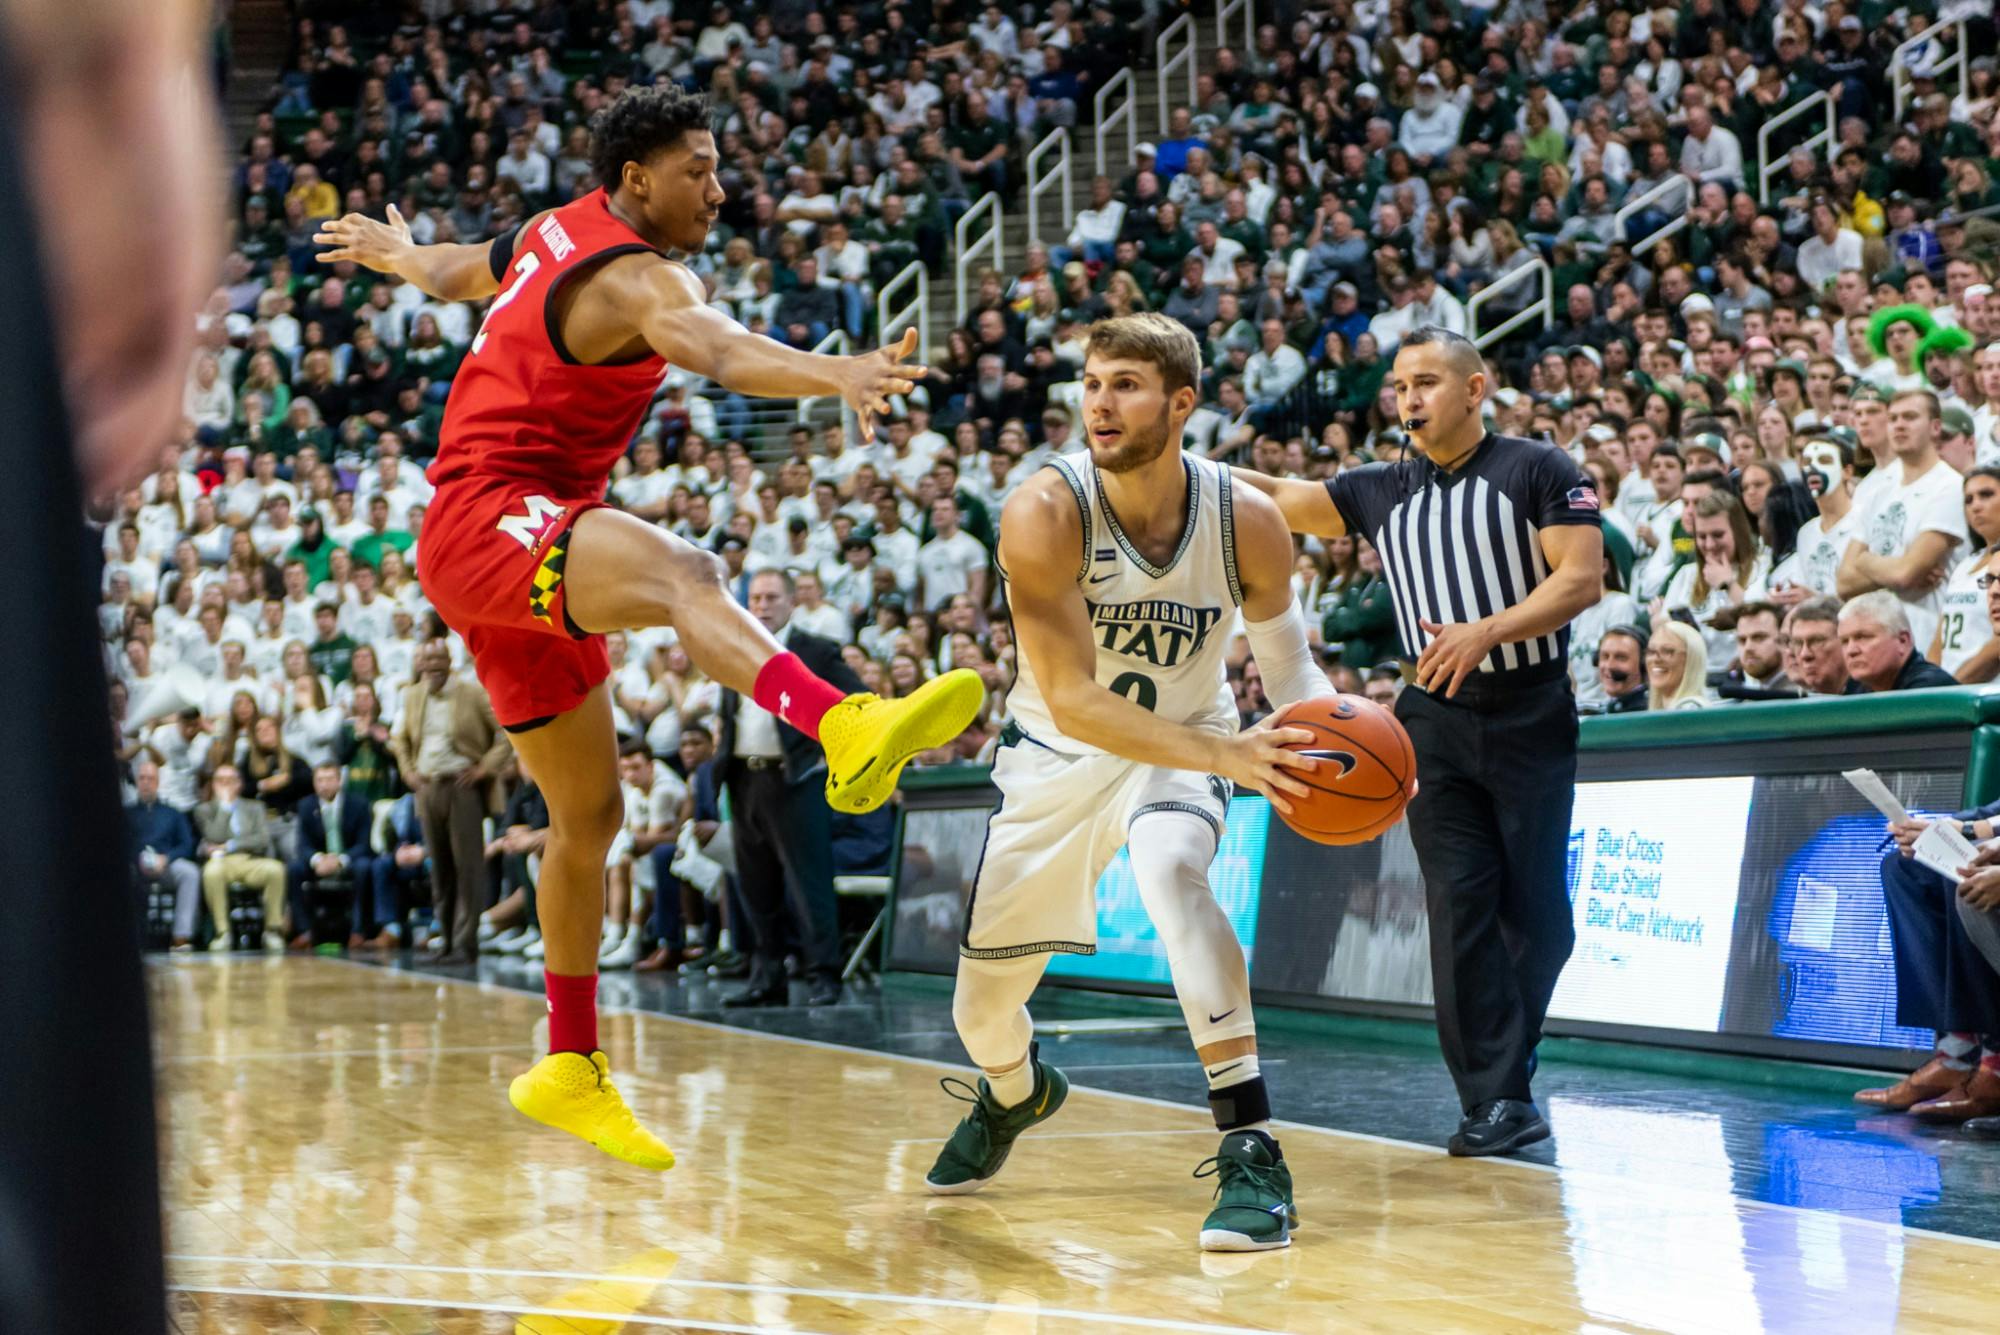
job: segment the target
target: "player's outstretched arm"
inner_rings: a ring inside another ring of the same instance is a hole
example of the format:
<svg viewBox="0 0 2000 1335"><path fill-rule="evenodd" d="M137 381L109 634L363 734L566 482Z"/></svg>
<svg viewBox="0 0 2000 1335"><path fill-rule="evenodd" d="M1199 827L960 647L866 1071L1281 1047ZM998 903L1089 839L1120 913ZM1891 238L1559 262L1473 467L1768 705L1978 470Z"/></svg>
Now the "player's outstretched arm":
<svg viewBox="0 0 2000 1335"><path fill-rule="evenodd" d="M313 239L316 243L336 247L316 255L317 262L328 264L350 260L374 271L395 274L434 298L451 301L471 301L493 296L501 286L492 271L492 241L472 245L446 244L421 245L412 241L409 226L394 204L390 204L386 224L355 212L322 224Z"/></svg>
<svg viewBox="0 0 2000 1335"><path fill-rule="evenodd" d="M629 319L656 353L733 391L755 397L784 398L838 394L859 417L865 438L874 440L874 417L890 412L890 397L911 393L924 367L906 361L917 349L917 332L911 328L899 342L868 353L851 356L817 354L795 349L750 329L709 306L700 280L682 265L672 262L606 266L601 283L593 284L624 318Z"/></svg>
<svg viewBox="0 0 2000 1335"><path fill-rule="evenodd" d="M1266 697L1279 708L1301 700L1336 693L1328 677L1317 665L1307 639L1305 623L1292 585L1294 545L1291 533L1274 500L1258 491L1246 489L1235 497L1233 525L1239 576L1243 594L1242 613L1251 651L1261 671Z"/></svg>
<svg viewBox="0 0 2000 1335"><path fill-rule="evenodd" d="M1289 531L1325 537L1343 536L1347 531L1346 524L1325 485L1316 481L1276 478L1258 471L1235 467L1231 469L1233 480L1245 487L1262 493L1275 503Z"/></svg>
<svg viewBox="0 0 2000 1335"><path fill-rule="evenodd" d="M1003 508L999 545L1001 568L1006 571L1009 606L1020 654L1034 666L1036 678L1056 725L1066 737L1140 763L1223 775L1265 794L1283 809L1283 794L1303 794L1305 789L1288 770L1312 768L1313 761L1282 748L1285 741L1308 742L1311 735L1301 730L1262 729L1229 737L1165 720L1097 682L1095 637L1089 608L1076 581L1083 540L1074 494L1052 472L1042 471L1024 484Z"/></svg>

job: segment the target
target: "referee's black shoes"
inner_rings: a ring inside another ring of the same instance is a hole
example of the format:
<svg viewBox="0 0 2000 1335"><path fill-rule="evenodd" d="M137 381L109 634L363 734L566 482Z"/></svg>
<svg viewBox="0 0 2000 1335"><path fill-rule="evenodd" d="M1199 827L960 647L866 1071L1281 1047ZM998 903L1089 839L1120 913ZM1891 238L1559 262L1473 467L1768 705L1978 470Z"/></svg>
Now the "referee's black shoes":
<svg viewBox="0 0 2000 1335"><path fill-rule="evenodd" d="M1457 1131L1448 1142L1448 1154L1458 1157L1484 1156L1510 1153L1550 1137L1550 1128L1531 1100L1493 1099L1480 1104L1464 1117Z"/></svg>

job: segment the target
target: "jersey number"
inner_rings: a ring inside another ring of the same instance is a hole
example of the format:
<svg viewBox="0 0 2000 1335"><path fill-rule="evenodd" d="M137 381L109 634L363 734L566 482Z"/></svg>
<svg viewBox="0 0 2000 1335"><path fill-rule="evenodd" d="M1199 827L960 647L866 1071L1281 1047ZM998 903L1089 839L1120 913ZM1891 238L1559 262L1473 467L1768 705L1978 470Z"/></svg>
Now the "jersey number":
<svg viewBox="0 0 2000 1335"><path fill-rule="evenodd" d="M1145 675L1135 672L1126 672L1113 680L1109 687L1114 693L1127 698L1145 710L1154 711L1157 703L1157 691L1155 683Z"/></svg>
<svg viewBox="0 0 2000 1335"><path fill-rule="evenodd" d="M541 263L540 255L530 250L518 260L513 267L516 278L493 302L482 321L481 327L471 344L471 353L477 355L487 338L487 326L495 315L516 297L522 288L537 271Z"/></svg>
<svg viewBox="0 0 2000 1335"><path fill-rule="evenodd" d="M1947 613L1942 618L1943 633L1941 649L1956 651L1962 647L1965 625L1965 615L1961 613Z"/></svg>

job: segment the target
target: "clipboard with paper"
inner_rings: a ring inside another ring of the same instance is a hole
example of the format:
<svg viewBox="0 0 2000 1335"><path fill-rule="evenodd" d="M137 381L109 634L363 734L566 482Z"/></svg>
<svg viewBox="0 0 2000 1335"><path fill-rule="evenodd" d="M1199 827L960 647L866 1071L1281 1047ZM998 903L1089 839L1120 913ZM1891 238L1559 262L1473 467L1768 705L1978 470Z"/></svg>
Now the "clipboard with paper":
<svg viewBox="0 0 2000 1335"><path fill-rule="evenodd" d="M1946 820L1933 820L1912 847L1911 855L1918 863L1956 883L1961 879L1961 870L1976 856L1977 848L1961 831L1956 823ZM1890 822L1909 820L1911 814L1872 770L1862 768L1842 772L1842 776Z"/></svg>

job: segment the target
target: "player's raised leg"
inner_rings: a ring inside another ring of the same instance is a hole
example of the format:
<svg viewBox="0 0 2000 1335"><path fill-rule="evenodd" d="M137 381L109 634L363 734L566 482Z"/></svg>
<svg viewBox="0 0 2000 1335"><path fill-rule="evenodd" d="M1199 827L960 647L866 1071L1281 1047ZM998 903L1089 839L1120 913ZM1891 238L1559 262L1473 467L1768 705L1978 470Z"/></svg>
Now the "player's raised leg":
<svg viewBox="0 0 2000 1335"><path fill-rule="evenodd" d="M1208 870L1217 849L1218 825L1183 808L1198 804L1183 798L1175 808L1143 811L1132 820L1127 848L1139 894L1167 952L1174 987L1209 1085L1209 1103L1222 1140L1215 1155L1198 1167L1195 1175L1216 1177L1215 1203L1202 1225L1200 1241L1205 1250L1254 1251L1285 1247L1298 1220L1289 1168L1271 1128L1270 1098L1260 1070L1248 976L1242 948L1209 885ZM1184 784L1198 777L1163 771L1162 780Z"/></svg>
<svg viewBox="0 0 2000 1335"><path fill-rule="evenodd" d="M901 768L911 757L955 739L975 718L984 700L984 686L975 672L961 669L943 674L902 700L883 700L871 695L846 696L810 671L728 594L719 559L644 521L608 508L585 512L573 526L564 573L568 617L580 630L596 632L660 625L673 625L691 660L714 679L748 697L795 728L820 741L828 756L827 800L836 809L857 813L878 807L894 791Z"/></svg>
<svg viewBox="0 0 2000 1335"><path fill-rule="evenodd" d="M598 1049L596 999L598 944L607 853L624 820L624 798L618 783L615 730L607 684L598 683L579 706L538 727L513 734L512 741L540 783L549 808L549 833L542 855L537 897L545 953L544 972L549 1011L549 1054L512 1082L509 1099L521 1113L584 1139L612 1156L655 1171L673 1167L673 1153L637 1121L610 1079L607 1059Z"/></svg>
<svg viewBox="0 0 2000 1335"><path fill-rule="evenodd" d="M1068 1082L1060 1071L1040 1063L1026 1003L1045 969L1049 955L1042 953L1002 959L960 959L953 1002L953 1020L970 1057L983 1073L975 1088L951 1077L940 1082L947 1093L972 1105L951 1135L926 1178L927 1187L936 1194L966 1194L979 1190L1000 1171L1020 1133L1056 1114L1067 1096Z"/></svg>

